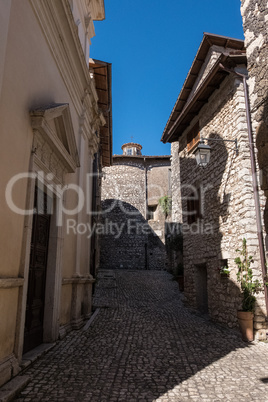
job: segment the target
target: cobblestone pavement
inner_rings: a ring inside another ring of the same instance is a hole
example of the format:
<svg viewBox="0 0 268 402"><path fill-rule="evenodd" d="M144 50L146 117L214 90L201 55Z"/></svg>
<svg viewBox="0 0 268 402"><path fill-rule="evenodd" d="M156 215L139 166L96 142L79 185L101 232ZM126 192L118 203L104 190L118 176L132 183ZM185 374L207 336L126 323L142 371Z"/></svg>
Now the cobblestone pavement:
<svg viewBox="0 0 268 402"><path fill-rule="evenodd" d="M31 375L32 381L17 398L18 401L120 401L126 402L145 401L259 401L268 401L268 343L247 344L241 341L236 332L222 328L203 318L188 311L181 302L177 283L171 280L171 276L165 272L141 271L117 271L101 271L99 280L97 284L94 302L96 308L100 308L91 326L87 329L72 332L52 350L39 360L23 374Z"/></svg>

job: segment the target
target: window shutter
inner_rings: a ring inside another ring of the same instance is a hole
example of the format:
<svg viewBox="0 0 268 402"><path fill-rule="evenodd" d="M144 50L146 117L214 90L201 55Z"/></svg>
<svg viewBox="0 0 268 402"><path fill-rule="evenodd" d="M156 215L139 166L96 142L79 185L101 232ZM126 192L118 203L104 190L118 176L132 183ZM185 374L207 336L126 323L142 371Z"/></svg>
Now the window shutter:
<svg viewBox="0 0 268 402"><path fill-rule="evenodd" d="M191 151L200 140L200 134L199 127L199 123L198 123L192 128L193 129L189 131L187 135L187 150L188 152Z"/></svg>

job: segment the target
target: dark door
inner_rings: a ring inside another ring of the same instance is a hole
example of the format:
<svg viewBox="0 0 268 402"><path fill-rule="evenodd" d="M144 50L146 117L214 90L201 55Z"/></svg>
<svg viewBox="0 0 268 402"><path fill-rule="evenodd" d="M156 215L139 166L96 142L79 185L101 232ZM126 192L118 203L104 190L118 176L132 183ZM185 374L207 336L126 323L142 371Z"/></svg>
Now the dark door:
<svg viewBox="0 0 268 402"><path fill-rule="evenodd" d="M35 192L35 203L34 201L35 212L33 219L30 260L28 286L24 341L24 353L34 348L43 342L43 323L44 315L45 293L46 273L49 237L50 219L49 209L51 204L51 199L44 193L36 187Z"/></svg>
<svg viewBox="0 0 268 402"><path fill-rule="evenodd" d="M202 313L208 313L208 300L207 279L207 271L206 264L199 264L201 265L197 265L195 270L196 276L196 280L195 284L196 290L196 296L197 306L198 310Z"/></svg>

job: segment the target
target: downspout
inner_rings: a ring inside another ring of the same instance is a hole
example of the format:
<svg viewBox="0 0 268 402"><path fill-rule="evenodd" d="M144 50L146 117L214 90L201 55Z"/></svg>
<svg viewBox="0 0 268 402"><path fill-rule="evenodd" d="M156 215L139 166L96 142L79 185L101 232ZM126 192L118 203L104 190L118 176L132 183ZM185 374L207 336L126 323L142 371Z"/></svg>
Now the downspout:
<svg viewBox="0 0 268 402"><path fill-rule="evenodd" d="M257 231L258 240L260 252L260 256L262 272L264 286L264 290L266 310L266 317L268 317L268 289L265 283L265 279L267 274L265 257L265 253L263 237L260 207L259 193L257 179L256 159L255 158L254 146L252 130L250 109L249 104L249 96L247 82L247 76L244 74L238 73L232 69L229 69L220 64L220 67L227 72L235 74L238 77L243 80L243 84L244 92L246 113L248 133L249 144L252 176L255 210L256 215Z"/></svg>
<svg viewBox="0 0 268 402"><path fill-rule="evenodd" d="M144 181L145 185L144 183L145 189L145 212L144 216L147 221L148 214L147 209L147 200L148 196L147 187L147 170L146 161L146 157L144 157L144 175L145 173Z"/></svg>
<svg viewBox="0 0 268 402"><path fill-rule="evenodd" d="M148 199L147 182L147 170L146 161L146 157L144 157L144 178L145 196L145 213L144 215L146 221L148 217ZM148 234L146 235L147 239L147 243L145 243L145 247L144 251L145 255L145 270L149 269L148 268Z"/></svg>

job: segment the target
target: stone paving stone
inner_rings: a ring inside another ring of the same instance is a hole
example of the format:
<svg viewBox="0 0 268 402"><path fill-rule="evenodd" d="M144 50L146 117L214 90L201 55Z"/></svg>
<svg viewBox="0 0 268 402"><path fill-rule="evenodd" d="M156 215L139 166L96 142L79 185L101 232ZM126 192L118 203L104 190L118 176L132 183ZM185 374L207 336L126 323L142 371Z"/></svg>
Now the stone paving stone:
<svg viewBox="0 0 268 402"><path fill-rule="evenodd" d="M237 332L219 326L185 308L177 285L168 273L156 271L109 271L100 271L93 303L100 311L88 329L71 332L51 350L23 372L33 378L16 400L21 402L54 401L127 402L141 401L148 402L198 401L215 402L227 401L244 402L249 401L268 402L268 343L243 343Z"/></svg>

